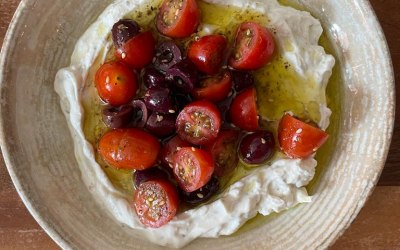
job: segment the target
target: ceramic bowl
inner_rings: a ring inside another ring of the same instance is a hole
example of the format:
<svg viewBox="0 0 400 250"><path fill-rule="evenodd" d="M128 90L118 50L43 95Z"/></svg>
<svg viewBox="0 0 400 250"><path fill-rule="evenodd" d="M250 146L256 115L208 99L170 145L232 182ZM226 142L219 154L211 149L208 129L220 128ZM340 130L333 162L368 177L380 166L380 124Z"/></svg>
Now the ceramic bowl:
<svg viewBox="0 0 400 250"><path fill-rule="evenodd" d="M102 207L98 206L82 181L74 154L73 144L66 120L60 109L59 99L53 88L54 78L57 70L68 65L75 42L110 2L110 0L84 1L78 0L60 0L46 1L26 0L21 2L7 33L1 55L0 122L1 147L6 164L15 186L26 206L46 232L64 249L125 249L160 248L137 238L132 230L116 222ZM279 215L267 217L262 224L243 231L232 236L215 239L198 239L186 247L192 249L302 249L327 248L345 230L356 216L372 191L383 168L388 151L394 122L394 82L390 57L384 36L369 2L365 0L326 0L302 0L301 4L321 21L336 51L337 62L341 70L340 112L336 119L338 129L332 149L326 157L323 169L313 187L313 203L300 205Z"/></svg>

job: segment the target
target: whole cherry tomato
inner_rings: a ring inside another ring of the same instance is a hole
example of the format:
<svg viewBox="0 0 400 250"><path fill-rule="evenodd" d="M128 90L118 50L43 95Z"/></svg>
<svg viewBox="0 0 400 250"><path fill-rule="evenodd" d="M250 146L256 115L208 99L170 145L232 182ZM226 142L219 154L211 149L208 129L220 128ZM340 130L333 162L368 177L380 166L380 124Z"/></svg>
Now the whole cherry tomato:
<svg viewBox="0 0 400 250"><path fill-rule="evenodd" d="M152 167L157 161L161 148L160 144L157 138L142 130L135 128L130 128L128 129L120 129L108 131L100 140L98 146L98 151L102 158L113 167L117 168L143 170Z"/></svg>
<svg viewBox="0 0 400 250"><path fill-rule="evenodd" d="M148 227L154 228L158 228L166 224L173 219L177 212L179 203L178 193L175 187L171 183L166 180L162 179L152 179L152 180L144 182L140 184L138 189L135 194L134 199L134 205L136 213L141 223Z"/></svg>
<svg viewBox="0 0 400 250"><path fill-rule="evenodd" d="M169 37L176 38L182 38L190 36L191 34L195 32L200 22L200 11L197 5L196 0L164 0L161 6L158 14L156 23L158 31L164 35Z"/></svg>
<svg viewBox="0 0 400 250"><path fill-rule="evenodd" d="M281 149L288 156L292 158L306 158L314 153L325 143L329 136L326 132L320 129L295 118L288 114L285 114L282 118L279 124L278 131L278 137Z"/></svg>
<svg viewBox="0 0 400 250"><path fill-rule="evenodd" d="M131 101L134 97L138 88L137 75L125 64L121 62L109 62L104 64L100 67L96 73L95 78L95 82L96 88L101 99L106 102L113 106L119 106L127 103Z"/></svg>
<svg viewBox="0 0 400 250"><path fill-rule="evenodd" d="M267 64L271 59L274 53L275 49L275 43L272 34L264 27L257 23L253 22L243 22L239 27L237 31L233 53L229 61L230 66L236 69L241 70L255 70L260 68Z"/></svg>
<svg viewBox="0 0 400 250"><path fill-rule="evenodd" d="M204 73L211 75L218 73L222 66L224 58L224 54L226 50L227 46L227 39L222 35L209 35L200 38L199 40L191 43L188 49L188 57L196 66L198 70Z"/></svg>
<svg viewBox="0 0 400 250"><path fill-rule="evenodd" d="M216 138L220 129L221 125L221 115L218 109L215 105L210 102L206 101L195 101L186 106L179 114L176 123L176 129L178 134L182 139L195 145L203 145L208 143Z"/></svg>
<svg viewBox="0 0 400 250"><path fill-rule="evenodd" d="M256 131L259 129L257 109L256 100L256 91L254 87L250 87L237 95L233 100L230 108L230 112L229 112L231 120L233 124L241 129L249 131Z"/></svg>
<svg viewBox="0 0 400 250"><path fill-rule="evenodd" d="M214 171L214 162L212 157L210 153L204 150L191 147L184 147L179 150L174 156L173 163L173 168L174 174L180 188L187 192L192 192L204 186L210 180L212 175Z"/></svg>
<svg viewBox="0 0 400 250"><path fill-rule="evenodd" d="M200 100L202 99L207 100L213 102L219 102L223 100L228 96L232 89L232 80L231 75L227 69L222 76L214 76L206 79L201 82L201 87L195 88L192 93L193 97Z"/></svg>

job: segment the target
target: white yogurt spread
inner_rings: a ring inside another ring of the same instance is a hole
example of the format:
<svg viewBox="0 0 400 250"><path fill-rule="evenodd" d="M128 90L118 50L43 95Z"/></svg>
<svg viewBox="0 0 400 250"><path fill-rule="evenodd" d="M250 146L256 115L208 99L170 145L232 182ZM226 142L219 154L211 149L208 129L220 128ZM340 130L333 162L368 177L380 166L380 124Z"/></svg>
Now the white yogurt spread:
<svg viewBox="0 0 400 250"><path fill-rule="evenodd" d="M304 186L308 184L313 177L317 163L312 157L303 160L297 159L283 159L277 160L270 166L260 166L250 174L230 186L218 199L213 202L179 214L168 224L157 229L146 228L139 221L135 213L129 205L130 198L113 186L96 160L93 146L87 141L83 132L83 121L84 111L81 101L83 89L86 83L88 73L96 58L101 55L102 48L109 46L108 38L113 24L139 6L148 1L142 0L115 0L99 17L82 36L78 41L71 59L71 65L59 71L55 81L55 89L61 99L61 105L68 122L74 140L75 152L84 181L92 193L117 220L133 228L143 237L156 244L171 247L182 247L198 237L215 237L232 234L240 228L245 222L259 213L264 215L288 209L298 204L312 201ZM299 75L314 79L321 93L325 95L326 86L335 62L332 56L325 54L324 49L317 44L322 31L321 24L307 12L299 11L289 7L282 6L275 0L252 1L248 0L233 0L228 3L243 9L250 8L266 14L271 22L267 24L276 30L275 39L281 55L292 64ZM321 119L319 124L324 130L328 126L330 113L325 103L320 103ZM208 2L219 4L227 4L226 0L209 0Z"/></svg>

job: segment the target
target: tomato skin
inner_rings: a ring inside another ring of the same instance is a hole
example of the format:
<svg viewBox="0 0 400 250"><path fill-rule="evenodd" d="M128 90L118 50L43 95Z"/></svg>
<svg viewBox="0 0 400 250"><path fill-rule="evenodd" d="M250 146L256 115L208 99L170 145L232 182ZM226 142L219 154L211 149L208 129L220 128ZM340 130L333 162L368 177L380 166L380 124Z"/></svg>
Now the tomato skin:
<svg viewBox="0 0 400 250"><path fill-rule="evenodd" d="M282 118L279 124L278 131L278 137L281 149L285 154L291 158L306 158L314 153L325 143L329 136L326 132L318 128L308 124L295 118L288 114L285 114Z"/></svg>
<svg viewBox="0 0 400 250"><path fill-rule="evenodd" d="M172 138L162 147L161 154L161 158L164 164L167 165L172 168L173 166L173 158L178 149L184 147L188 147L193 146L188 142L183 140L177 135Z"/></svg>
<svg viewBox="0 0 400 250"><path fill-rule="evenodd" d="M234 52L229 61L230 66L236 69L241 70L255 70L260 68L267 64L271 59L274 53L275 49L275 44L274 39L272 35L267 28L263 27L259 24L254 22L244 22L238 28L235 40Z"/></svg>
<svg viewBox="0 0 400 250"><path fill-rule="evenodd" d="M196 0L174 0L171 4L171 0L164 0L160 8L160 10L157 16L156 25L159 32L164 35L173 38L184 38L189 36L195 32L200 22L200 11L197 5ZM177 9L176 8L180 1L182 2L181 6L177 14L177 18L174 19ZM166 17L172 23L168 24L164 21ZM172 8L170 7L172 4Z"/></svg>
<svg viewBox="0 0 400 250"><path fill-rule="evenodd" d="M232 79L231 75L229 71L225 71L222 76L223 77L217 76L212 77L204 80L201 82L202 87L196 88L194 89L192 94L195 99L202 100L200 99L207 100L213 102L219 102L223 100L228 96L232 89Z"/></svg>
<svg viewBox="0 0 400 250"><path fill-rule="evenodd" d="M137 76L128 66L121 62L109 62L102 65L97 71L95 77L95 83L97 91L101 99L106 102L113 106L119 106L127 103L133 99L135 95L138 88L138 83Z"/></svg>
<svg viewBox="0 0 400 250"><path fill-rule="evenodd" d="M188 57L196 66L198 70L204 73L211 75L218 73L222 66L223 61L224 57L224 53L227 47L227 39L222 35L209 35L200 38L199 40L191 43L188 49Z"/></svg>
<svg viewBox="0 0 400 250"><path fill-rule="evenodd" d="M187 192L192 192L204 186L211 178L215 168L213 159L210 153L204 150L191 147L184 147L179 150L174 156L173 160L174 164L173 168L174 174L180 188Z"/></svg>
<svg viewBox="0 0 400 250"><path fill-rule="evenodd" d="M240 132L238 130L228 129L226 130L221 130L216 140L211 143L206 145L205 148L208 152L210 152L214 160L215 164L215 168L214 175L218 177L228 176L236 167L238 163L239 159L237 149L238 140Z"/></svg>
<svg viewBox="0 0 400 250"><path fill-rule="evenodd" d="M120 129L108 131L100 140L98 146L98 151L104 160L115 168L143 170L152 167L157 161L161 147L157 138L142 130L135 128L128 128L126 129Z"/></svg>
<svg viewBox="0 0 400 250"><path fill-rule="evenodd" d="M250 87L237 95L233 100L229 112L231 120L233 124L241 129L246 130L252 132L256 131L259 129L257 109L256 98L256 91L254 87Z"/></svg>
<svg viewBox="0 0 400 250"><path fill-rule="evenodd" d="M166 180L162 179L152 179L152 180L141 183L139 187L134 196L134 202L133 204L137 215L142 224L148 227L154 228L158 228L166 224L173 219L177 212L179 204L179 198L178 193L176 189L171 183ZM157 218L154 218L154 214L156 214Z"/></svg>
<svg viewBox="0 0 400 250"><path fill-rule="evenodd" d="M152 61L155 51L156 41L150 30L146 32L140 33L127 41L126 43L116 50L115 54L118 59L126 63L130 66L135 69L140 69L144 67Z"/></svg>
<svg viewBox="0 0 400 250"><path fill-rule="evenodd" d="M221 125L221 114L217 107L210 102L203 100L199 100L201 101L196 101L189 104L180 112L177 118L176 124L176 128L177 132L181 139L186 141L195 145L204 145L217 138Z"/></svg>

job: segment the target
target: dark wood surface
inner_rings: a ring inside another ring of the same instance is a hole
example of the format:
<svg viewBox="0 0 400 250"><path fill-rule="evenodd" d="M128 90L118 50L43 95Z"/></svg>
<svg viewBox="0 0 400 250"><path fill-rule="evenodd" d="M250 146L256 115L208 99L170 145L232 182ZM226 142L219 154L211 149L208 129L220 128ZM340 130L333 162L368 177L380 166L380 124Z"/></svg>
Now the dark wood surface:
<svg viewBox="0 0 400 250"><path fill-rule="evenodd" d="M367 203L351 226L331 249L400 249L400 104L396 109L396 120L393 138L386 164L376 189ZM1 157L0 159L0 249L58 249L58 247L35 221L26 209L14 188ZM380 21L386 36L391 53L395 73L396 85L399 90L396 99L400 101L400 0L370 0L372 5ZM20 0L0 0L0 45L1 45L8 26L14 12Z"/></svg>

